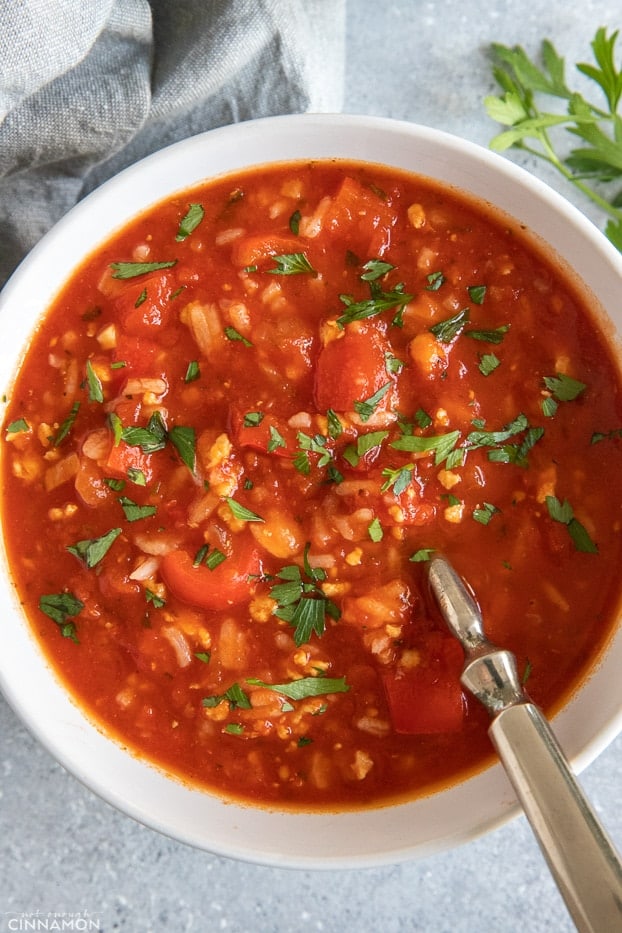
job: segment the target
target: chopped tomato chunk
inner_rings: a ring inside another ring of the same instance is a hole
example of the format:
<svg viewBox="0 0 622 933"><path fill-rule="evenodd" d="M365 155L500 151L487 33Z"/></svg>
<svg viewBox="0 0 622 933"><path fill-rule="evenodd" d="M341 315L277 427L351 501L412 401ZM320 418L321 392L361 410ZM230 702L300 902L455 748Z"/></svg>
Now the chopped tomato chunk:
<svg viewBox="0 0 622 933"><path fill-rule="evenodd" d="M346 235L349 247L363 259L382 255L390 243L390 232L397 220L396 212L382 193L348 176L343 181L324 218L324 224L329 233Z"/></svg>
<svg viewBox="0 0 622 933"><path fill-rule="evenodd" d="M331 408L338 412L353 411L355 402L364 402L391 380L386 368L386 354L389 350L389 344L383 331L376 325L367 322L347 326L343 335L327 343L320 352L316 367L314 392L317 411L325 411ZM387 408L388 397L393 403L392 386L377 407Z"/></svg>
<svg viewBox="0 0 622 933"><path fill-rule="evenodd" d="M285 422L269 414L265 415L257 412L250 412L244 413L235 411L231 417L233 430L238 444L242 447L247 447L262 452L291 457L297 448L296 432Z"/></svg>
<svg viewBox="0 0 622 933"><path fill-rule="evenodd" d="M242 540L237 542L233 553L212 570L203 564L194 567L194 556L183 550L175 550L168 553L163 557L161 568L163 579L175 596L189 604L211 610L222 610L248 601L252 595L254 579L261 571L259 551L252 540L244 536Z"/></svg>
<svg viewBox="0 0 622 933"><path fill-rule="evenodd" d="M106 462L106 471L116 476L126 477L130 471L135 471L143 476L145 482L150 482L153 477L153 473L150 454L146 454L140 447L127 444L121 440L117 445L113 445Z"/></svg>
<svg viewBox="0 0 622 933"><path fill-rule="evenodd" d="M300 239L293 236L289 237L281 235L267 234L248 237L235 241L232 253L232 261L234 265L244 268L251 266L270 264L270 260L277 255L285 255L302 252Z"/></svg>
<svg viewBox="0 0 622 933"><path fill-rule="evenodd" d="M393 726L398 733L424 735L457 731L461 728L464 716L465 702L460 680L463 663L463 650L453 638L440 635L433 639L429 651L424 651L421 663L413 668L395 670L385 673L383 680Z"/></svg>
<svg viewBox="0 0 622 933"><path fill-rule="evenodd" d="M147 377L157 377L164 376L166 372L166 357L161 345L145 336L130 336L120 333L114 353L114 361L119 367L118 373L124 380L130 376Z"/></svg>
<svg viewBox="0 0 622 933"><path fill-rule="evenodd" d="M171 276L166 274L139 276L137 281L132 281L115 300L115 308L120 325L126 333L136 336L140 336L165 323L170 309L171 295L174 289Z"/></svg>

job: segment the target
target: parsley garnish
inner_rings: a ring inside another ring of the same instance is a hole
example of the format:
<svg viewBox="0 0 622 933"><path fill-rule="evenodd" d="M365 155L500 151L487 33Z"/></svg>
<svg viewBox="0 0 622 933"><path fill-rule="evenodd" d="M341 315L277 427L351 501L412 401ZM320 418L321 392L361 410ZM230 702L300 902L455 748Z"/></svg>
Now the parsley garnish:
<svg viewBox="0 0 622 933"><path fill-rule="evenodd" d="M297 237L299 233L299 228L301 217L301 213L299 210L295 210L289 219L289 227L291 232Z"/></svg>
<svg viewBox="0 0 622 933"><path fill-rule="evenodd" d="M119 497L119 502L123 509L126 518L129 523L155 515L157 510L156 506L144 505L140 505L127 497Z"/></svg>
<svg viewBox="0 0 622 933"><path fill-rule="evenodd" d="M265 416L264 412L256 411L254 412L248 412L244 415L243 422L244 427L257 427L262 421Z"/></svg>
<svg viewBox="0 0 622 933"><path fill-rule="evenodd" d="M240 520L254 522L264 522L265 520L230 497L226 497L226 501L234 517Z"/></svg>
<svg viewBox="0 0 622 933"><path fill-rule="evenodd" d="M127 468L127 475L129 480L134 484L142 487L146 487L147 483L147 479L142 469L134 467Z"/></svg>
<svg viewBox="0 0 622 933"><path fill-rule="evenodd" d="M395 495L398 496L411 484L414 468L414 464L408 464L408 465L395 469L387 467L382 470L382 475L387 478L381 487L381 491L384 492L392 488Z"/></svg>
<svg viewBox="0 0 622 933"><path fill-rule="evenodd" d="M529 426L527 418L524 414L519 414L514 420L499 430L493 431L478 429L469 433L467 437L467 443L471 448L480 447L495 447L503 444L511 438L525 430Z"/></svg>
<svg viewBox="0 0 622 933"><path fill-rule="evenodd" d="M331 450L327 448L327 438L323 435L317 434L312 437L302 432L297 432L297 439L302 452L309 452L319 455L317 466L321 468L329 464L331 460L332 456ZM299 471L306 474L306 467ZM308 456L305 461L309 463ZM302 465L302 458L300 462Z"/></svg>
<svg viewBox="0 0 622 933"><path fill-rule="evenodd" d="M277 255L272 257L276 264L275 268L267 270L268 274L281 275L293 275L305 273L311 273L315 274L315 270L304 253L297 253Z"/></svg>
<svg viewBox="0 0 622 933"><path fill-rule="evenodd" d="M354 401L353 405L356 412L363 422L367 422L375 412L380 402L388 392L392 384L391 382L386 382L380 389L367 399L362 401Z"/></svg>
<svg viewBox="0 0 622 933"><path fill-rule="evenodd" d="M67 550L86 564L87 568L90 569L100 562L116 539L121 533L121 528L115 528L105 534L97 538L86 539L78 541L75 545L68 546Z"/></svg>
<svg viewBox="0 0 622 933"><path fill-rule="evenodd" d="M426 286L426 290L435 291L439 290L442 285L445 281L445 277L441 271L439 271L432 273L428 274L427 277L428 285Z"/></svg>
<svg viewBox="0 0 622 933"><path fill-rule="evenodd" d="M486 286L482 285L478 286L470 286L466 289L473 304L482 305L486 294Z"/></svg>
<svg viewBox="0 0 622 933"><path fill-rule="evenodd" d="M469 309L465 308L449 318L439 322L430 328L431 333L442 343L450 343L461 333L469 319Z"/></svg>
<svg viewBox="0 0 622 933"><path fill-rule="evenodd" d="M130 446L140 447L144 453L151 454L164 449L168 441L175 447L185 465L193 472L195 468L196 452L196 433L194 428L187 426L174 426L168 431L159 411L155 411L151 416L146 427L136 426L123 427L117 415L112 412L109 418L113 431L115 445L122 440Z"/></svg>
<svg viewBox="0 0 622 933"><path fill-rule="evenodd" d="M381 523L378 517L375 517L370 523L367 530L370 540L375 543L379 543L383 538L384 534Z"/></svg>
<svg viewBox="0 0 622 933"><path fill-rule="evenodd" d="M446 434L426 436L403 434L389 444L392 448L403 451L415 453L434 453L435 465L439 466L449 455L454 449L460 437L460 430L455 430Z"/></svg>
<svg viewBox="0 0 622 933"><path fill-rule="evenodd" d="M334 410L328 409L326 413L327 421L327 427L329 438L336 439L343 433L343 427L340 419Z"/></svg>
<svg viewBox="0 0 622 933"><path fill-rule="evenodd" d="M499 509L490 503L484 502L481 507L475 508L472 513L474 520L484 525L488 525L493 515L499 512Z"/></svg>
<svg viewBox="0 0 622 933"><path fill-rule="evenodd" d="M59 626L62 636L69 638L77 644L78 642L75 625L71 619L77 615L84 608L84 604L69 591L56 594L42 595L39 600L39 609L50 618Z"/></svg>
<svg viewBox="0 0 622 933"><path fill-rule="evenodd" d="M527 454L544 433L544 428L530 426L525 414L519 414L516 418L501 429L496 431L489 431L478 428L467 436L467 449L489 447L488 458L491 462L512 463L522 467L527 466ZM511 444L507 443L510 439L519 435L524 432L524 437L520 444Z"/></svg>
<svg viewBox="0 0 622 933"><path fill-rule="evenodd" d="M201 222L204 216L204 210L201 204L195 203L191 203L186 214L180 221L178 232L175 239L178 242L185 240L196 228Z"/></svg>
<svg viewBox="0 0 622 933"><path fill-rule="evenodd" d="M345 678L330 678L319 676L300 678L287 683L271 684L255 678L248 678L246 682L251 685L258 686L281 694L293 700L301 700L306 698L336 693L348 692L350 688L346 683Z"/></svg>
<svg viewBox="0 0 622 933"><path fill-rule="evenodd" d="M74 424L81 404L77 401L74 402L67 418L62 422L56 435L54 436L53 441L54 446L59 446L67 436L71 430Z"/></svg>
<svg viewBox="0 0 622 933"><path fill-rule="evenodd" d="M356 302L352 295L340 295L340 300L347 310L337 319L337 324L342 328L351 322L365 319L382 313L388 310L396 309L398 313L393 323L399 323L399 315L408 303L412 300L413 296L404 292L404 283L399 283L390 291L385 292L380 289L375 281L370 281L370 297Z"/></svg>
<svg viewBox="0 0 622 933"><path fill-rule="evenodd" d="M112 426L116 444L121 440L130 446L140 447L143 452L149 454L165 448L167 438L167 431L161 415L159 411L155 411L151 416L146 427L136 426L121 427L120 432L117 425Z"/></svg>
<svg viewBox="0 0 622 933"><path fill-rule="evenodd" d="M544 160L610 216L604 232L616 247L622 251L622 207L616 194L609 196L599 187L620 176L622 168L622 155L620 147L620 118L617 111L622 92L622 73L615 64L614 53L618 30L608 36L606 28L597 29L591 44L595 63L579 63L575 66L581 74L596 84L605 97L606 109L594 104L580 93L571 89L565 81L565 62L548 39L542 43L542 68L531 60L523 49L494 44L492 50L496 58L493 74L503 92L500 97L488 96L484 102L489 116L508 128L491 140L490 147L500 152L514 146ZM554 134L559 128L581 139L581 148L572 148L566 156L558 153ZM548 112L539 106L544 95L566 102L566 113Z"/></svg>
<svg viewBox="0 0 622 933"><path fill-rule="evenodd" d="M154 608L158 609L166 605L166 601L148 588L145 588L145 598L147 602L152 604Z"/></svg>
<svg viewBox="0 0 622 933"><path fill-rule="evenodd" d="M488 376L497 369L501 362L493 352L488 354L484 354L480 357L480 361L478 365L479 370L484 376Z"/></svg>
<svg viewBox="0 0 622 933"><path fill-rule="evenodd" d="M195 360L188 363L187 369L184 378L185 383L189 383L196 380L200 378L200 369L198 361Z"/></svg>
<svg viewBox="0 0 622 933"><path fill-rule="evenodd" d="M173 267L177 262L177 260L160 262L114 262L110 264L113 270L112 277L118 279L127 279L155 271Z"/></svg>
<svg viewBox="0 0 622 933"><path fill-rule="evenodd" d="M576 399L588 387L583 383L562 373L557 373L556 377L544 377L544 382L546 387L551 393L551 397L543 399L542 408L544 415L551 418L557 411L557 401L571 401Z"/></svg>
<svg viewBox="0 0 622 933"><path fill-rule="evenodd" d="M593 444L609 439L622 438L622 429L614 429L607 432L593 432L590 443Z"/></svg>
<svg viewBox="0 0 622 933"><path fill-rule="evenodd" d="M370 282L381 278L396 267L385 261L378 259L368 261L363 267L364 271L360 276L361 280Z"/></svg>
<svg viewBox="0 0 622 933"><path fill-rule="evenodd" d="M86 365L86 372L89 395L89 401L100 403L104 400L101 380L93 368L90 360L87 360Z"/></svg>
<svg viewBox="0 0 622 933"><path fill-rule="evenodd" d="M230 326L226 326L224 329L225 336L231 341L241 342L244 346L248 347L252 347L252 342L239 333L234 327Z"/></svg>
<svg viewBox="0 0 622 933"><path fill-rule="evenodd" d="M505 334L510 330L510 325L505 324L493 329L470 329L464 331L464 335L480 341L495 344L499 344L503 341Z"/></svg>
<svg viewBox="0 0 622 933"><path fill-rule="evenodd" d="M278 430L274 425L269 425L269 440L267 446L267 452L273 452L280 448L284 448L287 446L285 440Z"/></svg>
<svg viewBox="0 0 622 933"><path fill-rule="evenodd" d="M171 442L178 452L183 462L192 473L195 469L196 451L196 433L194 428L186 426L173 426L167 434Z"/></svg>
<svg viewBox="0 0 622 933"><path fill-rule="evenodd" d="M20 418L10 423L6 428L6 435L8 435L26 432L30 431L30 427L24 418Z"/></svg>
<svg viewBox="0 0 622 933"><path fill-rule="evenodd" d="M324 633L327 615L336 621L340 618L340 610L333 601L326 597L319 584L327 578L324 569L311 567L308 560L309 544L304 549L303 564L303 572L298 565L288 565L275 575L283 582L272 585L269 595L278 603L273 615L290 623L295 628L294 639L297 646L307 643L314 633L320 638Z"/></svg>
<svg viewBox="0 0 622 933"><path fill-rule="evenodd" d="M562 503L557 497L551 496L546 496L546 503L549 514L552 519L566 525L572 540L576 549L581 552L598 554L598 546L593 542L584 526L575 518L571 504L566 500Z"/></svg>
<svg viewBox="0 0 622 933"><path fill-rule="evenodd" d="M235 683L222 694L205 697L202 701L202 705L207 708L212 708L217 706L224 702L228 702L230 710L239 709L250 709L251 705L250 700L246 692L242 689L238 683Z"/></svg>
<svg viewBox="0 0 622 933"><path fill-rule="evenodd" d="M205 544L198 551L193 561L193 567L197 567L203 564L208 567L208 569L213 570L227 559L226 555L217 548L210 550L209 545Z"/></svg>

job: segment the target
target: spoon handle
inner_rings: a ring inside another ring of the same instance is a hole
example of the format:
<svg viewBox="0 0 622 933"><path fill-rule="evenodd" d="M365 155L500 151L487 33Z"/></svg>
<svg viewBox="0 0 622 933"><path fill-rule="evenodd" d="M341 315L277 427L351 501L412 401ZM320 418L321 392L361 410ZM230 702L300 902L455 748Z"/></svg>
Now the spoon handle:
<svg viewBox="0 0 622 933"><path fill-rule="evenodd" d="M461 682L487 709L491 717L489 734L533 830L568 909L580 933L611 933L622 930L622 866L618 855L587 801L546 719L523 691L513 653L496 647L486 637L479 607L473 595L453 568L443 557L435 556L430 563L428 571L429 582L445 621L465 650L465 661Z"/></svg>
<svg viewBox="0 0 622 933"><path fill-rule="evenodd" d="M622 870L618 855L583 794L551 729L537 707L530 703L512 705L496 715L489 728L489 734L496 748L576 926L581 933L611 933L622 930Z"/></svg>

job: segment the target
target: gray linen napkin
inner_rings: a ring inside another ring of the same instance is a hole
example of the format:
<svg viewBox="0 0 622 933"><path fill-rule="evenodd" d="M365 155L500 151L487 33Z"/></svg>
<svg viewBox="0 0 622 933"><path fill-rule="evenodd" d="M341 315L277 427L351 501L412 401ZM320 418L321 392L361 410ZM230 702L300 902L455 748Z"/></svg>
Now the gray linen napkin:
<svg viewBox="0 0 622 933"><path fill-rule="evenodd" d="M81 197L125 166L170 143L220 125L275 114L311 111L339 111L342 107L345 33L345 0L0 0L0 286L35 242Z"/></svg>

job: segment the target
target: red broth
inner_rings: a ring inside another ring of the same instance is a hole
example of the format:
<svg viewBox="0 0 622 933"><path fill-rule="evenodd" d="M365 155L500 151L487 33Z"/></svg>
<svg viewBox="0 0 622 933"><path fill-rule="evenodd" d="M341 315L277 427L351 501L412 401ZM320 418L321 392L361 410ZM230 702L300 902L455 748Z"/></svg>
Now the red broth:
<svg viewBox="0 0 622 933"><path fill-rule="evenodd" d="M189 782L230 798L282 807L346 808L412 798L461 779L490 761L486 714L459 687L462 651L445 630L425 586L425 561L436 549L446 554L478 593L490 638L514 651L531 697L550 714L588 674L615 626L621 558L622 409L618 368L587 297L511 223L431 181L359 163L280 164L210 182L151 209L105 243L71 278L34 336L9 400L3 435L2 509L4 533L16 588L43 651L86 713L129 749Z"/></svg>

